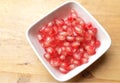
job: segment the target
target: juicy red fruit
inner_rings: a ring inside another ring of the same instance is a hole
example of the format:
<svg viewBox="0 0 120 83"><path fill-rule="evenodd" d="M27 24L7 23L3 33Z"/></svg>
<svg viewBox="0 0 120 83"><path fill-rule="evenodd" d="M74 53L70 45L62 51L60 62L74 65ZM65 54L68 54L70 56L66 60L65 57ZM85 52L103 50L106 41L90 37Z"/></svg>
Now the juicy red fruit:
<svg viewBox="0 0 120 83"><path fill-rule="evenodd" d="M54 20L49 22L40 29L37 36L40 43L45 50L44 58L50 63L50 65L57 69L62 73L65 74L77 67L83 64L85 64L89 62L89 57L93 56L98 51L96 50L99 46L100 47L101 42L97 39L97 28L96 28L89 22L90 23L85 23L85 21L80 17L79 16L75 10L71 9L71 11L69 15L64 19L63 18L59 19L55 18Z"/></svg>

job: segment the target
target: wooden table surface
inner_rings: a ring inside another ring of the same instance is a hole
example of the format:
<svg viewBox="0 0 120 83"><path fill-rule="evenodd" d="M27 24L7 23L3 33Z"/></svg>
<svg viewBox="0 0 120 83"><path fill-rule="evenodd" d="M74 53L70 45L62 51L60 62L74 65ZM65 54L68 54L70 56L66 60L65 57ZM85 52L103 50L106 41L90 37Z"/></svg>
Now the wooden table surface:
<svg viewBox="0 0 120 83"><path fill-rule="evenodd" d="M38 59L30 46L27 41L25 35L26 29L33 23L37 20L44 16L44 14L48 13L49 12L56 7L66 1L67 0L0 0L0 83L30 83L51 82L57 82L48 72L42 64ZM109 50L97 61L87 69L72 79L67 82L112 82L119 83L120 81L120 0L76 0L80 3L94 16L107 31L110 35L112 40L112 44Z"/></svg>

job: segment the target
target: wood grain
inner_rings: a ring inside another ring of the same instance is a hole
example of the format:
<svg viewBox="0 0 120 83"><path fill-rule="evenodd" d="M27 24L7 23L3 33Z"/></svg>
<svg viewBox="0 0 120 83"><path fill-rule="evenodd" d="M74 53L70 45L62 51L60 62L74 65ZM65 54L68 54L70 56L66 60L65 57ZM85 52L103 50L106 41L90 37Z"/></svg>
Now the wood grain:
<svg viewBox="0 0 120 83"><path fill-rule="evenodd" d="M66 1L67 0L0 0L0 83L30 83L51 82L57 82L48 72L41 63L38 59L28 43L25 36L26 29L33 23L49 12L56 7ZM112 44L109 50L97 61L87 69L72 79L67 82L112 82L119 83L120 81L120 51L120 4L119 6L120 0L76 0L80 3L98 20L107 31L110 35L112 40Z"/></svg>

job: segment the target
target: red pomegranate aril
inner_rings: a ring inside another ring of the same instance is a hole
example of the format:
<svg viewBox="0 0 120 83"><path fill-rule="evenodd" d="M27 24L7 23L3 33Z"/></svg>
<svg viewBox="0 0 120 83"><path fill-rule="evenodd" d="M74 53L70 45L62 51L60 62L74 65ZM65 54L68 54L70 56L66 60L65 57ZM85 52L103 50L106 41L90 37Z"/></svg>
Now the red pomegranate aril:
<svg viewBox="0 0 120 83"><path fill-rule="evenodd" d="M55 23L56 25L61 27L62 26L64 25L64 20L62 19L55 19Z"/></svg>
<svg viewBox="0 0 120 83"><path fill-rule="evenodd" d="M92 30L94 34L95 37L97 33L97 28L93 28Z"/></svg>
<svg viewBox="0 0 120 83"><path fill-rule="evenodd" d="M68 27L66 31L67 31L68 35L73 35L73 28L72 27Z"/></svg>
<svg viewBox="0 0 120 83"><path fill-rule="evenodd" d="M100 45L101 44L99 40L96 40L95 42L95 46L97 49Z"/></svg>
<svg viewBox="0 0 120 83"><path fill-rule="evenodd" d="M47 38L46 36L46 41L48 42L52 42L54 39L53 38L48 36Z"/></svg>
<svg viewBox="0 0 120 83"><path fill-rule="evenodd" d="M90 29L92 29L92 24L91 23L87 23L85 27L89 30Z"/></svg>
<svg viewBox="0 0 120 83"><path fill-rule="evenodd" d="M75 64L72 64L68 66L67 69L68 71L69 69L69 71L74 69L76 66Z"/></svg>
<svg viewBox="0 0 120 83"><path fill-rule="evenodd" d="M73 19L74 17L74 19L78 18L78 16L75 10L71 10L71 15Z"/></svg>
<svg viewBox="0 0 120 83"><path fill-rule="evenodd" d="M79 51L80 53L84 53L84 49L83 48L79 48Z"/></svg>
<svg viewBox="0 0 120 83"><path fill-rule="evenodd" d="M45 48L46 50L46 52L50 53L54 53L54 49L51 47Z"/></svg>
<svg viewBox="0 0 120 83"><path fill-rule="evenodd" d="M90 55L94 55L96 53L95 48L94 46L86 46L87 53Z"/></svg>
<svg viewBox="0 0 120 83"><path fill-rule="evenodd" d="M65 25L68 25L66 26L71 27L72 25L72 23L68 21L65 21Z"/></svg>
<svg viewBox="0 0 120 83"><path fill-rule="evenodd" d="M92 30L88 30L88 32L90 35L94 35L93 31Z"/></svg>
<svg viewBox="0 0 120 83"><path fill-rule="evenodd" d="M72 47L68 46L66 46L65 49L68 54L71 53L72 49Z"/></svg>
<svg viewBox="0 0 120 83"><path fill-rule="evenodd" d="M46 41L43 42L45 43L41 43L44 48L51 46L50 45L50 43Z"/></svg>
<svg viewBox="0 0 120 83"><path fill-rule="evenodd" d="M59 67L59 71L65 74L69 71L67 70L63 67Z"/></svg>
<svg viewBox="0 0 120 83"><path fill-rule="evenodd" d="M50 60L51 56L49 53L45 53L44 55L45 59Z"/></svg>
<svg viewBox="0 0 120 83"><path fill-rule="evenodd" d="M83 19L79 17L77 18L76 19L77 24L81 25L82 27L85 26L85 23Z"/></svg>
<svg viewBox="0 0 120 83"><path fill-rule="evenodd" d="M63 30L67 30L67 25L64 25L62 26Z"/></svg>
<svg viewBox="0 0 120 83"><path fill-rule="evenodd" d="M71 22L73 23L71 23L73 27L79 24L78 23L75 19L74 21Z"/></svg>
<svg viewBox="0 0 120 83"><path fill-rule="evenodd" d="M87 40L91 40L92 39L92 35L86 32L85 35L84 39L85 38Z"/></svg>
<svg viewBox="0 0 120 83"><path fill-rule="evenodd" d="M94 55L96 52L96 51L92 49L86 52L90 55Z"/></svg>
<svg viewBox="0 0 120 83"><path fill-rule="evenodd" d="M66 39L65 36L61 35L57 35L56 39L61 40L61 41Z"/></svg>
<svg viewBox="0 0 120 83"><path fill-rule="evenodd" d="M41 35L39 33L37 36L39 41L41 41L43 39Z"/></svg>
<svg viewBox="0 0 120 83"><path fill-rule="evenodd" d="M80 42L84 40L84 38L80 36L76 36L78 37L75 37L76 41Z"/></svg>
<svg viewBox="0 0 120 83"><path fill-rule="evenodd" d="M47 48L46 47L48 47L51 46L51 40L48 41L44 41L42 42L43 43L43 47ZM44 42L44 43L43 42Z"/></svg>
<svg viewBox="0 0 120 83"><path fill-rule="evenodd" d="M60 66L64 68L67 68L68 65L69 64L62 61Z"/></svg>
<svg viewBox="0 0 120 83"><path fill-rule="evenodd" d="M88 58L82 58L82 63L84 64L88 62Z"/></svg>
<svg viewBox="0 0 120 83"><path fill-rule="evenodd" d="M63 45L66 46L70 46L70 43L68 42L64 42Z"/></svg>
<svg viewBox="0 0 120 83"><path fill-rule="evenodd" d="M58 28L55 26L51 27L53 28L53 34L57 34L58 32Z"/></svg>
<svg viewBox="0 0 120 83"><path fill-rule="evenodd" d="M55 24L53 22L49 22L47 25L47 27L51 27Z"/></svg>
<svg viewBox="0 0 120 83"><path fill-rule="evenodd" d="M82 29L78 27L75 27L76 34L77 33L81 35L82 33Z"/></svg>
<svg viewBox="0 0 120 83"><path fill-rule="evenodd" d="M53 58L50 60L50 64L54 67L59 67L61 63L60 59L58 58Z"/></svg>
<svg viewBox="0 0 120 83"><path fill-rule="evenodd" d="M67 32L63 31L58 34L62 36L67 36Z"/></svg>
<svg viewBox="0 0 120 83"><path fill-rule="evenodd" d="M81 61L79 60L74 60L73 63L74 64L78 66L81 65Z"/></svg>
<svg viewBox="0 0 120 83"><path fill-rule="evenodd" d="M73 64L74 58L71 57L69 63L72 64Z"/></svg>
<svg viewBox="0 0 120 83"><path fill-rule="evenodd" d="M76 47L80 46L80 43L78 42L72 42L72 47L76 48Z"/></svg>
<svg viewBox="0 0 120 83"><path fill-rule="evenodd" d="M38 34L44 34L45 33L44 29L45 31L46 26L42 26L39 31Z"/></svg>
<svg viewBox="0 0 120 83"><path fill-rule="evenodd" d="M80 24L81 26L85 26L85 22L82 20L81 19Z"/></svg>
<svg viewBox="0 0 120 83"><path fill-rule="evenodd" d="M62 53L62 48L60 47L58 47L55 49L59 55Z"/></svg>
<svg viewBox="0 0 120 83"><path fill-rule="evenodd" d="M47 27L43 30L47 33L48 33L52 32L52 28L51 27Z"/></svg>
<svg viewBox="0 0 120 83"><path fill-rule="evenodd" d="M69 36L69 35L65 38L69 41L74 41L75 38L73 36Z"/></svg>
<svg viewBox="0 0 120 83"><path fill-rule="evenodd" d="M89 58L88 52L87 54L86 51L83 55L83 58Z"/></svg>
<svg viewBox="0 0 120 83"><path fill-rule="evenodd" d="M71 14L70 16L69 14L67 21L72 22L74 19Z"/></svg>
<svg viewBox="0 0 120 83"><path fill-rule="evenodd" d="M80 53L74 53L73 56L74 59L79 60L81 59L81 55L83 55L79 52Z"/></svg>
<svg viewBox="0 0 120 83"><path fill-rule="evenodd" d="M95 40L91 39L91 42L90 40L89 45L94 46L95 44Z"/></svg>
<svg viewBox="0 0 120 83"><path fill-rule="evenodd" d="M42 46L45 50L44 57L49 63L52 66L57 69L62 73L65 74L77 67L83 64L89 63L88 62L90 57L96 53L96 50L101 44L100 40L98 40L97 35L97 28L92 25L92 23L85 23L85 22L82 18L78 16L77 12L75 10L71 9L70 13L65 19L61 18L59 19L55 19L47 23L46 25L42 26L37 35L37 38L39 42L40 42Z"/></svg>
<svg viewBox="0 0 120 83"><path fill-rule="evenodd" d="M76 51L79 49L77 48L72 48L72 52L73 54L77 52Z"/></svg>
<svg viewBox="0 0 120 83"><path fill-rule="evenodd" d="M64 55L60 55L60 60L65 60L66 56Z"/></svg>

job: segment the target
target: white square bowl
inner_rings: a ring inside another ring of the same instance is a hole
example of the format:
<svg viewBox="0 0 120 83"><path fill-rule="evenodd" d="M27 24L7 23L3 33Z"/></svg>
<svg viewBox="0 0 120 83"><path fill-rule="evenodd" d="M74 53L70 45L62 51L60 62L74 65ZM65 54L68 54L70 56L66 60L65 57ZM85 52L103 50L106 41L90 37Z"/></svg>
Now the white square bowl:
<svg viewBox="0 0 120 83"><path fill-rule="evenodd" d="M56 80L61 81L66 81L72 78L84 70L99 58L107 51L111 44L111 40L108 34L105 30L96 20L87 10L78 3L74 1L70 1L66 2L61 5L52 11L36 22L30 27L28 29L26 35L27 39L29 43L33 49L37 56L49 72ZM37 36L38 32L40 28L41 27L46 24L50 21L56 17L61 18L63 18L67 16L70 11L70 9L74 9L78 14L81 17L86 21L84 22L91 22L98 30L97 38L100 40L101 44L101 45L97 50L96 54L90 57L89 62L80 66L77 67L66 74L63 74L51 66L46 60L47 59L44 59L43 55L45 52L44 50L38 41Z"/></svg>

